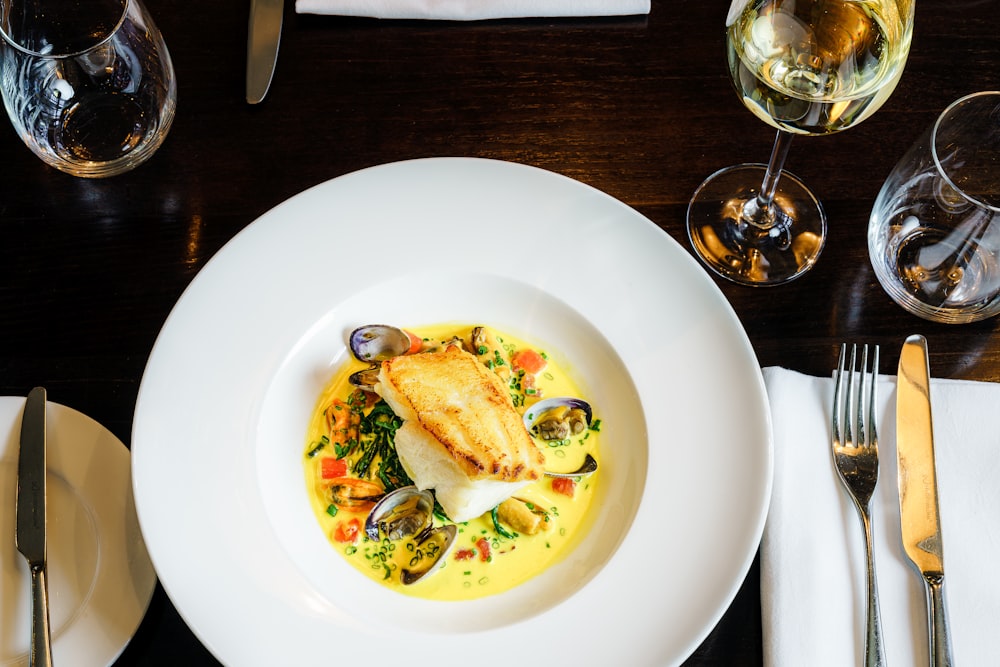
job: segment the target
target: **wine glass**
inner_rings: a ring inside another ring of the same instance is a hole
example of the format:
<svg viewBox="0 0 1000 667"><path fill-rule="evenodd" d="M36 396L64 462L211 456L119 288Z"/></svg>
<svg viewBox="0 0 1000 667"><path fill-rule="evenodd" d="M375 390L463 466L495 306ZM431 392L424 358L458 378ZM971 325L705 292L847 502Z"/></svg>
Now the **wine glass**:
<svg viewBox="0 0 1000 667"><path fill-rule="evenodd" d="M852 127L874 113L892 93L903 71L912 35L914 0L733 0L727 21L727 45L730 73L743 103L762 120L779 129L768 165L742 164L719 170L700 185L689 203L687 219L689 237L696 252L711 270L730 280L745 285L776 285L799 277L815 263L826 239L826 221L820 202L800 180L782 170L793 135L826 135Z"/></svg>
<svg viewBox="0 0 1000 667"><path fill-rule="evenodd" d="M26 145L48 165L77 176L95 178L121 174L148 159L164 140L176 112L176 86L173 66L163 38L141 0L0 0L0 92L13 126Z"/></svg>

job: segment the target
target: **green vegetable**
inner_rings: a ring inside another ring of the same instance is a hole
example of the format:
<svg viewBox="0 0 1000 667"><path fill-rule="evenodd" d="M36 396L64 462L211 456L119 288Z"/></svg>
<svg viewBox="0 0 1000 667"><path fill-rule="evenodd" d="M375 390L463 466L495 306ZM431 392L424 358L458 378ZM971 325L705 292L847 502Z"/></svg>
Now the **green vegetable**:
<svg viewBox="0 0 1000 667"><path fill-rule="evenodd" d="M504 528L501 524L498 517L498 505L491 510L491 516L495 531L502 537L510 539L514 539L516 535L511 533Z"/></svg>
<svg viewBox="0 0 1000 667"><path fill-rule="evenodd" d="M307 453L307 458L313 458L328 444L329 440L326 436L322 436L322 440L318 443L311 449Z"/></svg>
<svg viewBox="0 0 1000 667"><path fill-rule="evenodd" d="M395 449L394 438L396 430L403 424L384 400L379 400L367 415L361 413L361 417L357 447L362 454L352 467L352 472L358 476L370 479L375 475L381 481L387 492L413 483L403 468ZM374 470L372 468L377 458L378 463Z"/></svg>

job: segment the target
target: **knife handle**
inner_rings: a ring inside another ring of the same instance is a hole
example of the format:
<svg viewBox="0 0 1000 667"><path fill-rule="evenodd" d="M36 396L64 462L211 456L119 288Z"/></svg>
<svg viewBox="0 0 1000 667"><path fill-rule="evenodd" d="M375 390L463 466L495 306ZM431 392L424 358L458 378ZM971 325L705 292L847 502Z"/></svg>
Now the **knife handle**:
<svg viewBox="0 0 1000 667"><path fill-rule="evenodd" d="M949 632L943 590L944 579L943 574L935 576L924 576L927 590L930 651L930 664L934 667L950 667L952 663Z"/></svg>
<svg viewBox="0 0 1000 667"><path fill-rule="evenodd" d="M31 571L32 605L31 640L29 667L51 667L52 663L51 636L50 632L47 592L46 574L44 566L32 566Z"/></svg>

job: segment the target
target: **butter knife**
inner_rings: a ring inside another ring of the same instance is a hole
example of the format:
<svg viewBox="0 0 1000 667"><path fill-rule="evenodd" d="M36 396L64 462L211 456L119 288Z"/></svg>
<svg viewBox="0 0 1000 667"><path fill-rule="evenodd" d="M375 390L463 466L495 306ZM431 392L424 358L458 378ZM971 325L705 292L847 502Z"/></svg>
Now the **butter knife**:
<svg viewBox="0 0 1000 667"><path fill-rule="evenodd" d="M31 576L32 604L31 639L29 665L48 666L52 664L46 573L47 540L46 529L46 389L37 386L28 394L23 412L20 437L16 501L16 531L15 538L17 549L27 560Z"/></svg>
<svg viewBox="0 0 1000 667"><path fill-rule="evenodd" d="M897 452L898 482L903 546L908 558L920 575L925 585L927 604L930 665L940 666L952 664L944 591L944 562L936 479L926 338L915 334L905 340L898 365L897 404Z"/></svg>
<svg viewBox="0 0 1000 667"><path fill-rule="evenodd" d="M283 16L283 0L251 0L249 22L246 79L246 101L251 104L256 104L262 101L268 91L274 72L279 47Z"/></svg>

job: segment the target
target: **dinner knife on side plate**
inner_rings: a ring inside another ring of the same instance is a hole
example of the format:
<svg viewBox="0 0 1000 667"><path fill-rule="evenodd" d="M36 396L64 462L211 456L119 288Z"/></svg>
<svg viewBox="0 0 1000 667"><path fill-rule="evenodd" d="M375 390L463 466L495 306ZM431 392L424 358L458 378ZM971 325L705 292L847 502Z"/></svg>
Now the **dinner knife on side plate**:
<svg viewBox="0 0 1000 667"><path fill-rule="evenodd" d="M16 529L15 540L18 551L27 559L31 577L32 600L31 641L29 659L30 667L52 665L46 574L47 540L46 533L46 389L37 386L28 394L23 412L20 437L16 502Z"/></svg>
<svg viewBox="0 0 1000 667"><path fill-rule="evenodd" d="M262 101L268 91L274 72L279 47L283 16L283 0L251 0L251 4L249 20L246 79L246 101L251 104L256 104Z"/></svg>
<svg viewBox="0 0 1000 667"><path fill-rule="evenodd" d="M903 547L909 559L923 579L926 591L930 656L931 666L952 665L948 626L944 597L944 562L936 479L929 381L929 367L926 338L915 334L905 339L898 366L896 419L897 423L897 451L898 483Z"/></svg>

